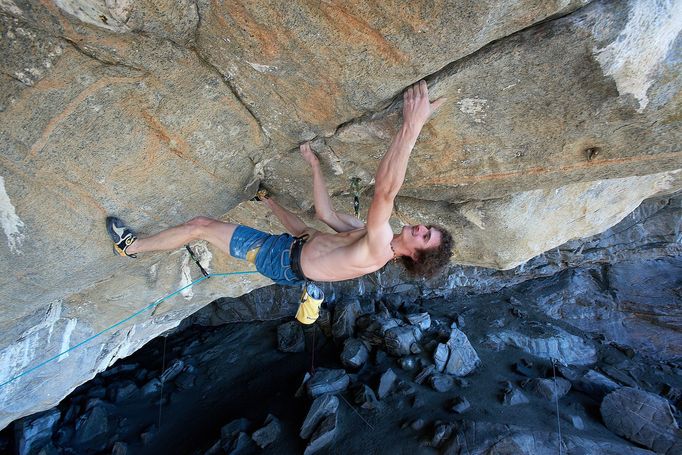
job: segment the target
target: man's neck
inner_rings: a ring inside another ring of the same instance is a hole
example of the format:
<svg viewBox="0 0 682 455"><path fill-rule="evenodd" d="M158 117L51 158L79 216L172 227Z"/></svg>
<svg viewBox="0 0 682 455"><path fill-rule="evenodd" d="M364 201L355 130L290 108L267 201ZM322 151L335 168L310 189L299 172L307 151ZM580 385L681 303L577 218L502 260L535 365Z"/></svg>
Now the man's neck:
<svg viewBox="0 0 682 455"><path fill-rule="evenodd" d="M394 234L392 241L390 242L391 248L394 254L394 257L409 256L409 251L403 244L401 238L399 234Z"/></svg>

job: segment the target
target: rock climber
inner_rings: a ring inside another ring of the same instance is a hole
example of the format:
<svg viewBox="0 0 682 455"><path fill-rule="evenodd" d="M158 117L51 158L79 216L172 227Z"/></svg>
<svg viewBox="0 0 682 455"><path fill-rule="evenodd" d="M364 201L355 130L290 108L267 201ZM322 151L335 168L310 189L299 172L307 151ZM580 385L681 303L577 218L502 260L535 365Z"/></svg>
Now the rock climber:
<svg viewBox="0 0 682 455"><path fill-rule="evenodd" d="M319 162L308 142L300 146L300 154L311 166L313 177L313 188L316 216L336 232L331 234L310 228L298 217L282 207L269 197L259 198L271 209L287 230L289 234L272 235L246 226L228 223L205 217L199 217L145 238L139 237L117 217L108 217L106 223L108 232L114 243L114 252L121 256L134 258L138 253L177 249L192 241L205 240L224 252L254 264L259 272L281 285L300 285L307 281L330 282L352 279L378 270L391 260L399 258L412 274L430 276L446 265L451 255L452 237L443 227L428 225L404 226L399 234L394 234L389 223L395 199L404 181L409 157L422 128L434 111L444 102L443 98L430 103L426 81L421 81L404 91L402 125L380 163L375 178L375 191L368 211L366 224L353 216L333 210Z"/></svg>

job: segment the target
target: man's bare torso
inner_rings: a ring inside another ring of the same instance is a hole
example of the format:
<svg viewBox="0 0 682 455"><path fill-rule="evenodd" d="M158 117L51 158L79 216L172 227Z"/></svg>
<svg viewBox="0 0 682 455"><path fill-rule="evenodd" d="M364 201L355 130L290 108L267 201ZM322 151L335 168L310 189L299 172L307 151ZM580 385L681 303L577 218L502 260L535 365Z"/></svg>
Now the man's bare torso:
<svg viewBox="0 0 682 455"><path fill-rule="evenodd" d="M301 253L301 268L306 277L314 281L340 281L355 278L380 269L394 256L389 243L386 243L385 248L381 248L380 253L372 255L366 241L367 231L365 227L357 230L338 233L326 233L311 229L307 232L310 236Z"/></svg>

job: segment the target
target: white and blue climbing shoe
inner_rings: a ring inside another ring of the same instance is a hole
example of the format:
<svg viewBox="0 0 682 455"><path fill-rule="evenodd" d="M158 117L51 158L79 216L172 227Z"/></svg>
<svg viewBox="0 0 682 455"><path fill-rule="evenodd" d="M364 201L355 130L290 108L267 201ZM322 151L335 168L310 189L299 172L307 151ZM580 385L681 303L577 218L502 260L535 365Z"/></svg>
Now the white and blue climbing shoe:
<svg viewBox="0 0 682 455"><path fill-rule="evenodd" d="M115 254L124 257L136 258L136 254L128 254L126 250L137 238L132 230L123 223L123 221L116 217L106 217L106 223L107 231L109 235L114 243L113 250Z"/></svg>

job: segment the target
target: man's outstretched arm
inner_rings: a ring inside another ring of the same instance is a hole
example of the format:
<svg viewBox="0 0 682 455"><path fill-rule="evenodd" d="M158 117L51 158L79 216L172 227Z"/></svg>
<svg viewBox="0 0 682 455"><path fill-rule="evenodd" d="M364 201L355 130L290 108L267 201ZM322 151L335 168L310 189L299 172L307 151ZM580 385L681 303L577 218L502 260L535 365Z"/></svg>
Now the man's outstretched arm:
<svg viewBox="0 0 682 455"><path fill-rule="evenodd" d="M303 235L308 228L308 226L297 216L280 206L280 205L270 198L263 199L263 201L271 210L284 226L289 233L296 237Z"/></svg>
<svg viewBox="0 0 682 455"><path fill-rule="evenodd" d="M329 196L326 184L318 158L310 146L309 141L300 145L300 152L303 158L310 164L313 176L313 188L314 204L317 217L326 224L337 232L345 232L364 227L364 223L360 220L352 216L334 210Z"/></svg>
<svg viewBox="0 0 682 455"><path fill-rule="evenodd" d="M373 242L373 232L385 236L388 223L392 212L394 200L404 181L409 157L423 126L428 120L433 111L445 101L444 97L432 103L429 102L427 83L423 80L406 90L404 94L403 117L402 125L380 163L375 178L375 193L369 210L367 226L371 246Z"/></svg>

